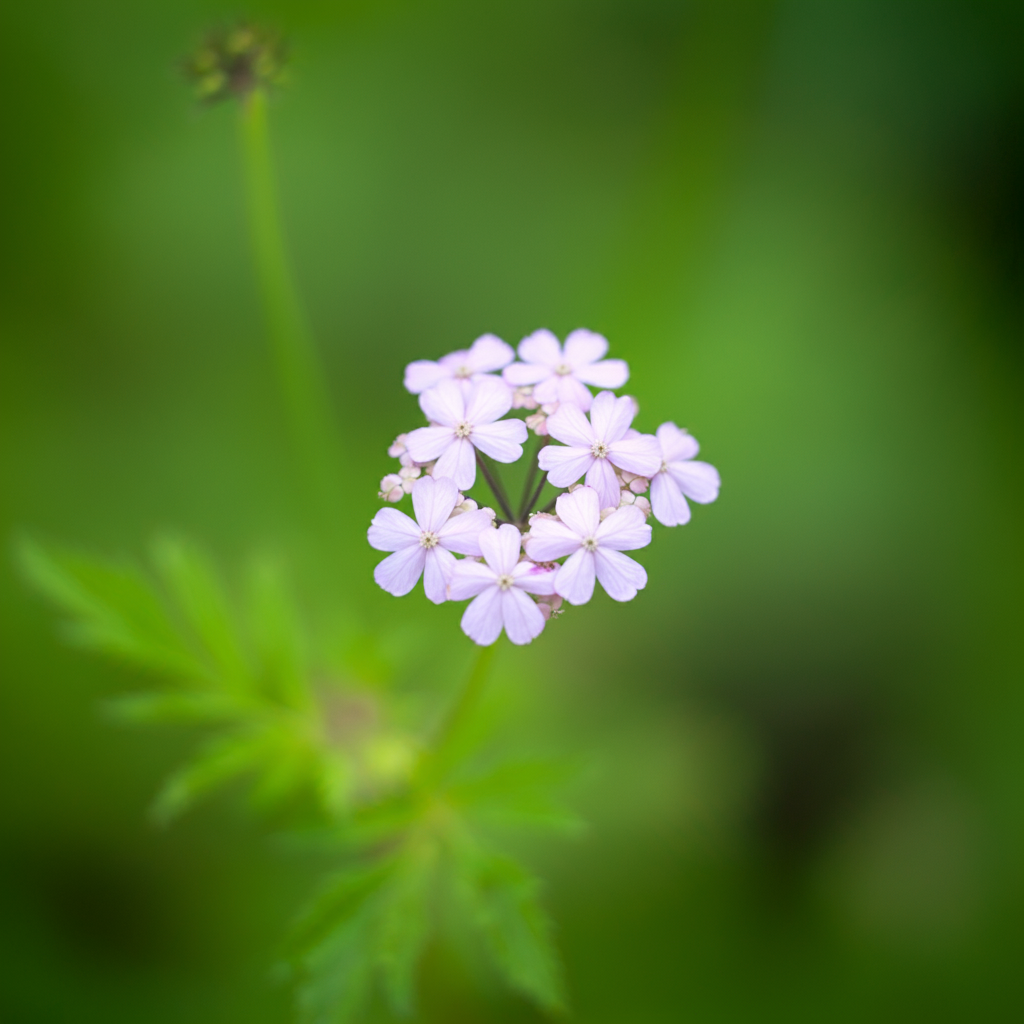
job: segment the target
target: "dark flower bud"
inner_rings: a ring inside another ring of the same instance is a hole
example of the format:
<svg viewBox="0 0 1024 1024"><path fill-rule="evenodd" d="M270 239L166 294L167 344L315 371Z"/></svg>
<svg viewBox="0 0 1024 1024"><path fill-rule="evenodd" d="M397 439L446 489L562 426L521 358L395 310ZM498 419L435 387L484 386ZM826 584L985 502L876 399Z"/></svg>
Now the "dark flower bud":
<svg viewBox="0 0 1024 1024"><path fill-rule="evenodd" d="M256 89L278 84L282 81L287 52L282 39L275 32L250 24L242 24L231 28L217 29L210 33L199 48L182 62L185 75L194 83L197 98L206 103L214 103L232 96L243 98Z"/></svg>

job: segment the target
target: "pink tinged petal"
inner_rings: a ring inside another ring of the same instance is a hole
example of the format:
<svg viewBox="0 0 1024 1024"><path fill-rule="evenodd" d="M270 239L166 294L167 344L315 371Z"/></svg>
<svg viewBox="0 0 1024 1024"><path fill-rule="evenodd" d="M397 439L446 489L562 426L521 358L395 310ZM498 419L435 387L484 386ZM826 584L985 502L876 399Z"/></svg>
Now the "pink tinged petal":
<svg viewBox="0 0 1024 1024"><path fill-rule="evenodd" d="M397 551L413 545L418 545L421 532L420 528L410 517L396 509L385 508L378 511L374 518L368 531L368 540L371 546L381 551Z"/></svg>
<svg viewBox="0 0 1024 1024"><path fill-rule="evenodd" d="M471 372L469 364L469 350L458 350L440 358L438 361L441 366L445 368L447 372L446 376L452 376L456 374L461 370Z"/></svg>
<svg viewBox="0 0 1024 1024"><path fill-rule="evenodd" d="M636 438L625 438L615 441L609 445L609 460L616 466L628 472L647 477L652 476L661 469L661 452L659 443L653 435L641 435Z"/></svg>
<svg viewBox="0 0 1024 1024"><path fill-rule="evenodd" d="M440 604L447 600L447 588L457 561L451 553L439 546L426 551L424 574L424 590L429 600L436 604Z"/></svg>
<svg viewBox="0 0 1024 1024"><path fill-rule="evenodd" d="M457 560L452 572L449 584L449 596L451 600L459 601L474 597L491 587L497 588L497 575L490 567L483 563L469 560Z"/></svg>
<svg viewBox="0 0 1024 1024"><path fill-rule="evenodd" d="M436 460L451 446L455 443L456 439L453 429L447 426L418 428L408 433L406 440L407 451L414 462L425 463Z"/></svg>
<svg viewBox="0 0 1024 1024"><path fill-rule="evenodd" d="M513 644L521 645L529 643L542 632L545 624L543 615L535 602L522 591L514 587L501 594L502 614L506 633Z"/></svg>
<svg viewBox="0 0 1024 1024"><path fill-rule="evenodd" d="M582 537L563 523L553 519L537 519L531 525L529 535L525 542L525 549L528 556L536 561L550 561L571 554L580 548Z"/></svg>
<svg viewBox="0 0 1024 1024"><path fill-rule="evenodd" d="M647 573L639 563L620 552L599 547L595 554L597 578L609 596L618 601L632 600L636 595L638 590L645 588L647 581Z"/></svg>
<svg viewBox="0 0 1024 1024"><path fill-rule="evenodd" d="M522 443L527 440L528 431L524 421L517 419L507 419L474 427L470 440L480 451L501 463L510 463L518 460L523 454Z"/></svg>
<svg viewBox="0 0 1024 1024"><path fill-rule="evenodd" d="M504 524L496 530L490 530L478 538L483 556L490 567L498 574L510 574L519 560L522 542L520 531L514 525Z"/></svg>
<svg viewBox="0 0 1024 1024"><path fill-rule="evenodd" d="M662 525L672 527L686 524L690 519L690 509L677 484L667 473L659 473L651 479L650 495L653 513Z"/></svg>
<svg viewBox="0 0 1024 1024"><path fill-rule="evenodd" d="M554 584L557 576L558 566L553 568L539 565L529 561L521 561L514 568L512 574L514 581L514 586L528 593L543 596L549 596L555 593Z"/></svg>
<svg viewBox="0 0 1024 1024"><path fill-rule="evenodd" d="M513 396L511 388L499 377L482 377L472 386L466 404L465 419L475 426L491 423L505 415L512 407Z"/></svg>
<svg viewBox="0 0 1024 1024"><path fill-rule="evenodd" d="M687 432L681 429L671 422L667 422L657 428L656 435L661 447L662 457L665 462L680 461L693 458L699 453L699 446L696 440Z"/></svg>
<svg viewBox="0 0 1024 1024"><path fill-rule="evenodd" d="M716 468L708 463L697 461L669 462L668 471L683 493L692 500L704 504L712 502L718 497L720 486L720 477Z"/></svg>
<svg viewBox="0 0 1024 1024"><path fill-rule="evenodd" d="M553 333L545 328L532 333L521 341L518 347L519 358L525 363L538 363L553 369L563 361L561 346Z"/></svg>
<svg viewBox="0 0 1024 1024"><path fill-rule="evenodd" d="M400 550L390 555L376 566L374 573L374 579L382 589L395 596L403 596L412 590L423 572L426 553L425 549L417 544Z"/></svg>
<svg viewBox="0 0 1024 1024"><path fill-rule="evenodd" d="M598 492L590 487L582 487L569 494L560 495L556 502L556 512L566 527L574 533L579 540L594 536L600 523L600 511L603 506L600 503ZM538 524L552 521L538 520Z"/></svg>
<svg viewBox="0 0 1024 1024"><path fill-rule="evenodd" d="M624 361L617 359L610 359L576 369L574 375L582 382L593 387L614 389L622 387L629 379L628 365Z"/></svg>
<svg viewBox="0 0 1024 1024"><path fill-rule="evenodd" d="M460 554L480 557L482 554L479 543L479 535L485 530L491 530L492 517L489 511L479 510L461 514L446 521L437 531L440 546L446 549Z"/></svg>
<svg viewBox="0 0 1024 1024"><path fill-rule="evenodd" d="M449 517L457 502L459 493L454 481L439 474L416 480L412 490L412 500L416 519L422 531L437 532Z"/></svg>
<svg viewBox="0 0 1024 1024"><path fill-rule="evenodd" d="M593 594L596 570L594 553L581 549L569 557L559 570L555 582L556 592L572 605L580 605L588 602Z"/></svg>
<svg viewBox="0 0 1024 1024"><path fill-rule="evenodd" d="M466 413L463 387L455 379L448 377L420 395L419 403L424 413L430 421L445 426L454 427L466 419Z"/></svg>
<svg viewBox="0 0 1024 1024"><path fill-rule="evenodd" d="M632 505L621 507L599 524L596 534L600 549L612 549L618 551L633 550L647 546L651 540L652 530L642 510Z"/></svg>
<svg viewBox="0 0 1024 1024"><path fill-rule="evenodd" d="M585 365L597 362L603 358L608 349L608 342L602 335L584 329L576 329L567 336L564 347L565 361L576 371Z"/></svg>
<svg viewBox="0 0 1024 1024"><path fill-rule="evenodd" d="M589 422L581 409L574 405L566 405L558 408L547 420L547 425L550 436L567 445L575 447L588 448L597 439Z"/></svg>
<svg viewBox="0 0 1024 1024"><path fill-rule="evenodd" d="M475 449L468 439L453 437L451 443L437 460L433 473L440 477L449 477L459 489L465 491L472 487L476 478Z"/></svg>
<svg viewBox="0 0 1024 1024"><path fill-rule="evenodd" d="M566 487L575 482L585 473L596 460L589 448L566 447L554 445L547 445L539 452L539 467L548 474L548 481L556 487Z"/></svg>
<svg viewBox="0 0 1024 1024"><path fill-rule="evenodd" d="M480 646L489 646L500 636L503 624L502 593L496 585L492 585L481 592L466 609L461 621L461 627L466 635Z"/></svg>
<svg viewBox="0 0 1024 1024"><path fill-rule="evenodd" d="M610 391L601 391L595 399L591 414L591 421L595 435L600 440L610 443L624 438L635 415L635 404L627 397L616 398Z"/></svg>
<svg viewBox="0 0 1024 1024"><path fill-rule="evenodd" d="M561 405L575 405L585 411L589 410L592 402L592 395L588 388L573 375L557 376L557 399Z"/></svg>
<svg viewBox="0 0 1024 1024"><path fill-rule="evenodd" d="M492 334L484 334L475 340L471 346L468 355L468 363L474 373L485 373L500 370L512 362L515 357L514 351L510 345Z"/></svg>
<svg viewBox="0 0 1024 1024"><path fill-rule="evenodd" d="M550 376L548 376L535 385L532 397L540 404L554 403L560 401L559 395L560 382L563 378L552 372Z"/></svg>
<svg viewBox="0 0 1024 1024"><path fill-rule="evenodd" d="M440 381L450 375L449 371L437 362L421 360L408 364L405 370L404 385L408 391L414 394L418 394L437 385Z"/></svg>
<svg viewBox="0 0 1024 1024"><path fill-rule="evenodd" d="M520 362L505 367L502 373L502 377L510 386L517 387L537 384L552 375L554 371L547 365L541 364Z"/></svg>
<svg viewBox="0 0 1024 1024"><path fill-rule="evenodd" d="M608 459L595 459L586 475L586 484L596 490L601 508L617 508L620 501L620 487L613 468Z"/></svg>

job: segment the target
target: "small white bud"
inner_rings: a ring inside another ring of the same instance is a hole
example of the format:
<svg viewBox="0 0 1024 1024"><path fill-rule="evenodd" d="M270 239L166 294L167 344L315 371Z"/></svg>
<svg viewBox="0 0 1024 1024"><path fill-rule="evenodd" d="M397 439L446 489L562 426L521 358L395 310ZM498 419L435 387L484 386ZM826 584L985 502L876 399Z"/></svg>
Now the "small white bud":
<svg viewBox="0 0 1024 1024"><path fill-rule="evenodd" d="M638 495L644 493L649 488L649 482L648 478L636 476L629 484L629 490Z"/></svg>
<svg viewBox="0 0 1024 1024"><path fill-rule="evenodd" d="M422 471L419 466L414 465L409 466L403 466L398 475L404 480L413 480L419 477Z"/></svg>
<svg viewBox="0 0 1024 1024"><path fill-rule="evenodd" d="M407 434L400 434L388 449L387 453L390 457L397 458L401 457L407 451L406 442Z"/></svg>
<svg viewBox="0 0 1024 1024"><path fill-rule="evenodd" d="M547 416L542 413L535 413L525 418L525 422L528 428L534 431L537 436L546 436L548 433L546 422Z"/></svg>
<svg viewBox="0 0 1024 1024"><path fill-rule="evenodd" d="M558 402L542 404L541 408L542 412L546 415L550 416L560 407Z"/></svg>
<svg viewBox="0 0 1024 1024"><path fill-rule="evenodd" d="M600 511L600 516L601 522L618 509L609 507L610 508L605 508Z"/></svg>
<svg viewBox="0 0 1024 1024"><path fill-rule="evenodd" d="M652 511L650 501L645 497L640 496L635 499L634 505L642 510L646 518L649 518Z"/></svg>
<svg viewBox="0 0 1024 1024"><path fill-rule="evenodd" d="M635 503L635 496L629 489L623 489L620 493L620 500L619 507L621 507Z"/></svg>
<svg viewBox="0 0 1024 1024"><path fill-rule="evenodd" d="M532 398L533 386L523 386L515 389L513 393L513 409L521 409L533 410L538 408L538 404L536 400Z"/></svg>
<svg viewBox="0 0 1024 1024"><path fill-rule="evenodd" d="M632 480L636 479L637 475L624 470L617 470L617 474L621 479L624 485L628 486Z"/></svg>

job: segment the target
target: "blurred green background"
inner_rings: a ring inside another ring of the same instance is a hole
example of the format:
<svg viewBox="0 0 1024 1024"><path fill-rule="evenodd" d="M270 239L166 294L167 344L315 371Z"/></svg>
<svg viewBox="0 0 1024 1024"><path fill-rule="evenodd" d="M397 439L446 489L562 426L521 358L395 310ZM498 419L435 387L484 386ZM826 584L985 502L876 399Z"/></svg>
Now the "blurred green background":
<svg viewBox="0 0 1024 1024"><path fill-rule="evenodd" d="M374 586L365 534L392 437L420 422L400 379L406 361L440 356L489 330L513 343L536 327L597 329L630 364L644 431L670 418L692 430L724 478L721 499L641 553L651 584L626 607L601 598L560 618L530 649L501 651L494 692L525 735L575 751L588 766L575 798L592 827L578 840L539 843L529 856L544 877L581 1023L1019 1020L1022 771L1020 758L1021 6L1008 2L671 2L664 0L330 3L41 3L4 6L2 135L3 538L29 534L108 553L140 554L154 531L172 526L201 540L227 568L265 545L289 552L304 587L368 630L412 621L448 637L458 672L468 656L456 606L430 607L420 592L398 603ZM290 993L269 974L281 932L312 883L307 863L271 842L266 828L221 799L160 832L144 816L158 783L196 741L179 731L118 729L97 714L99 699L138 686L133 674L62 645L52 610L27 590L10 556L2 564L0 1016L5 1022L287 1022ZM338 556L322 559L306 525L248 252L235 107L197 108L175 65L207 28L241 14L270 22L291 40L291 81L272 101L271 126L288 241L338 413L345 501L335 511ZM467 984L438 952L425 965L422 1019L447 1023L538 1019L517 997Z"/></svg>

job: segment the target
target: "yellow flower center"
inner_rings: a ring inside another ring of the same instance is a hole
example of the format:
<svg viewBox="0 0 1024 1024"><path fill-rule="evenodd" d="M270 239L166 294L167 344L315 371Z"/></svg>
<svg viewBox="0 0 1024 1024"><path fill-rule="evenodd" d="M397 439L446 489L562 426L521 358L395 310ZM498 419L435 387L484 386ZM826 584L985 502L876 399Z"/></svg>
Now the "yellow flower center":
<svg viewBox="0 0 1024 1024"><path fill-rule="evenodd" d="M432 531L423 531L420 540L420 546L426 549L434 548L439 542L438 534Z"/></svg>

